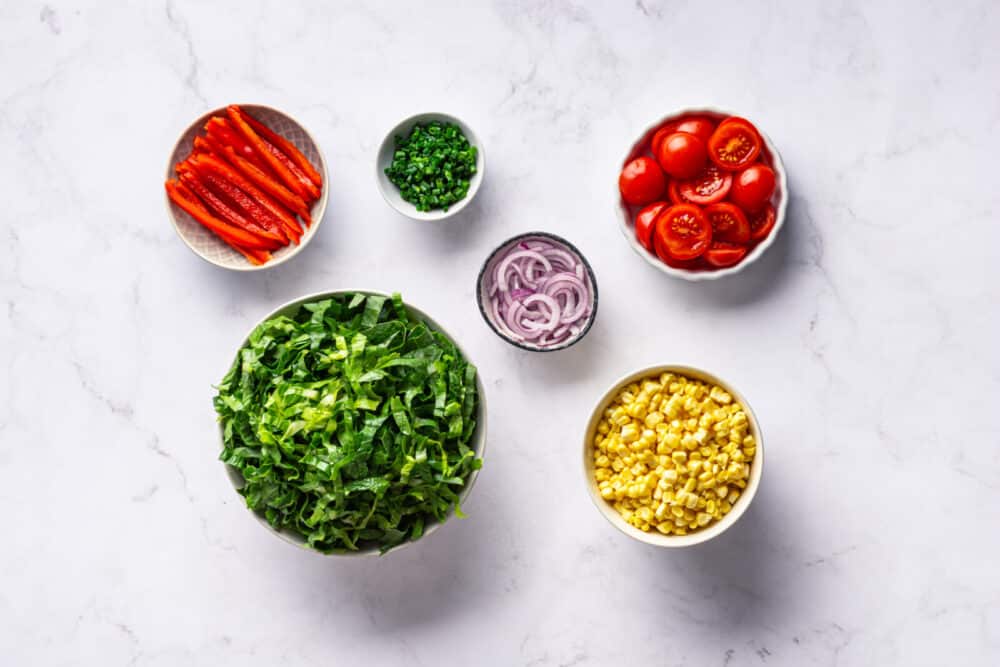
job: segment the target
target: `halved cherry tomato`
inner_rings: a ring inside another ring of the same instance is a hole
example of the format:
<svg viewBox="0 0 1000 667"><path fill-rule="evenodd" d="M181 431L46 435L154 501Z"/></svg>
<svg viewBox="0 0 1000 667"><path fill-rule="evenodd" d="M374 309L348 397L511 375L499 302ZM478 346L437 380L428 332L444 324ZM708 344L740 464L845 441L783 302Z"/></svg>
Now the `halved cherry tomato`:
<svg viewBox="0 0 1000 667"><path fill-rule="evenodd" d="M749 220L751 231L751 240L756 242L762 240L768 236L774 227L776 219L776 212L773 205L768 204L765 208L750 216Z"/></svg>
<svg viewBox="0 0 1000 667"><path fill-rule="evenodd" d="M744 245L750 241L751 229L748 219L742 210L733 204L726 202L720 202L709 206L704 210L704 214L711 224L713 241Z"/></svg>
<svg viewBox="0 0 1000 667"><path fill-rule="evenodd" d="M665 137L674 132L675 124L671 123L659 128L654 134L651 140L650 145L651 151L654 157L658 156L659 154L660 147Z"/></svg>
<svg viewBox="0 0 1000 667"><path fill-rule="evenodd" d="M672 257L664 247L658 234L654 233L652 236L653 242L653 249L658 258L666 264L672 267L690 270L698 269L702 267L702 261L701 257L690 260L680 260Z"/></svg>
<svg viewBox="0 0 1000 667"><path fill-rule="evenodd" d="M679 132L687 132L698 137L706 144L714 131L716 126L714 122L707 118L694 116L687 118L681 121L674 126L674 131Z"/></svg>
<svg viewBox="0 0 1000 667"><path fill-rule="evenodd" d="M634 205L645 205L662 198L666 187L666 180L663 172L657 162L650 158L642 156L635 159L626 164L619 177L619 186L622 197L628 203Z"/></svg>
<svg viewBox="0 0 1000 667"><path fill-rule="evenodd" d="M666 173L675 178L684 179L693 177L703 168L707 160L707 154L705 143L695 135L684 132L675 132L663 138L656 156L660 165Z"/></svg>
<svg viewBox="0 0 1000 667"><path fill-rule="evenodd" d="M706 251L712 240L712 227L710 222L698 207L690 204L678 204L662 210L656 220L654 234L664 250L674 259L683 260L694 259Z"/></svg>
<svg viewBox="0 0 1000 667"><path fill-rule="evenodd" d="M668 123L660 127L654 134L650 143L653 155L658 156L661 142L670 134L677 132L686 132L696 136L707 143L716 126L712 120L704 117L695 116Z"/></svg>
<svg viewBox="0 0 1000 667"><path fill-rule="evenodd" d="M677 188L678 194L682 201L676 203L682 203L686 202L706 206L723 200L730 191L734 179L731 174L720 169L713 164L709 164L694 178L679 182ZM671 181L671 187L675 181Z"/></svg>
<svg viewBox="0 0 1000 667"><path fill-rule="evenodd" d="M733 181L732 188L729 196L730 200L749 213L758 211L769 201L774 191L776 180L775 173L768 165L758 164L753 164L738 173Z"/></svg>
<svg viewBox="0 0 1000 667"><path fill-rule="evenodd" d="M668 199L674 204L683 204L694 203L687 200L680 192L680 186L682 182L676 179L670 179L668 186Z"/></svg>
<svg viewBox="0 0 1000 667"><path fill-rule="evenodd" d="M652 232L655 220L657 216L664 207L668 205L666 202L655 202L642 209L637 215L635 222L635 230L638 241L648 250L653 250L652 243Z"/></svg>
<svg viewBox="0 0 1000 667"><path fill-rule="evenodd" d="M753 125L747 120L736 117L730 117L723 121L713 133L708 142L708 153L713 162L722 168L731 171L737 171L750 164L757 158L761 149L761 141L759 135Z"/></svg>
<svg viewBox="0 0 1000 667"><path fill-rule="evenodd" d="M717 241L712 243L710 248L705 252L704 257L705 261L713 267L722 268L732 266L738 263L746 256L748 250L747 246L724 242Z"/></svg>

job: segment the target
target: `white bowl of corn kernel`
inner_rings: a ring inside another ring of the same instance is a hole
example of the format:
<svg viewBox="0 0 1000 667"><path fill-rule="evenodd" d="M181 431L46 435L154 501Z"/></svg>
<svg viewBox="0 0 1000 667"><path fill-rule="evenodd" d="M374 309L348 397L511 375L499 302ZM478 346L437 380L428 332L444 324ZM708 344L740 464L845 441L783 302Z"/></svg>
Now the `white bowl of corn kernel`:
<svg viewBox="0 0 1000 667"><path fill-rule="evenodd" d="M587 487L597 508L617 529L640 541L660 547L687 547L712 539L732 526L746 510L757 491L763 466L763 448L759 424L747 401L727 383L702 370L678 365L661 365L634 372L617 381L600 399L589 421L584 435L583 460Z"/></svg>

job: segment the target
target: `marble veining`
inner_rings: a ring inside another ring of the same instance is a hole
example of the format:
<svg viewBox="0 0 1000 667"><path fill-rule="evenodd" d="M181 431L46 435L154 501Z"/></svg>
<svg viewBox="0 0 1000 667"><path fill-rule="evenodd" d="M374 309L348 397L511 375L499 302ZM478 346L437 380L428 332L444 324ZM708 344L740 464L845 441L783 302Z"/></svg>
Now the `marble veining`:
<svg viewBox="0 0 1000 667"><path fill-rule="evenodd" d="M8 511L0 559L0 665L430 665L908 666L1000 664L1000 452L993 406L1000 395L998 190L992 185L1000 146L1000 7L994 2L739 2L510 0L405 4L385 2L14 2L0 7L0 250L0 501ZM340 561L298 551L261 530L233 493L217 458L212 392L248 328L277 304L309 292L347 286L401 291L455 333L480 368L489 394L488 458L465 512L423 543L381 559ZM581 477L578 440L590 409L609 383L635 368L667 361L701 366L730 380L748 396L763 425L767 460L759 496L737 526L714 542L681 552L659 552L619 536L591 507ZM730 108L755 120L781 149L792 191L785 230L761 261L734 280L685 285L660 275L632 256L613 219L616 169L636 133L673 109L695 105ZM198 260L175 236L163 208L162 179L171 145L192 118L230 101L267 103L294 115L316 136L331 167L329 218L309 248L287 265L252 275L227 273ZM603 294L598 320L586 340L564 352L534 356L504 345L481 321L473 297L478 266L499 241L534 228L562 234L587 254ZM398 216L383 204L371 176L382 135L402 117L424 110L448 111L467 120L484 142L488 174L476 201L449 225L421 225Z"/></svg>

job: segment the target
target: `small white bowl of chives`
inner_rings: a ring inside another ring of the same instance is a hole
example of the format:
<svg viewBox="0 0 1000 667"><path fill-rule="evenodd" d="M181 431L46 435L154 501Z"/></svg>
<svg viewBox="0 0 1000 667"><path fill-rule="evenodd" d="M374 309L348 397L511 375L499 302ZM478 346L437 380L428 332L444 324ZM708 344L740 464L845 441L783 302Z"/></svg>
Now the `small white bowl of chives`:
<svg viewBox="0 0 1000 667"><path fill-rule="evenodd" d="M440 221L454 216L466 207L476 195L484 177L485 167L485 157L482 144L468 125L455 116L437 112L429 112L410 116L399 123L387 133L378 151L375 168L378 187L385 201L398 212L412 219L424 221ZM407 157L396 150L399 143L409 140L418 126L422 131L435 126L447 131L451 128L457 129L457 134L450 136L445 140L448 145L460 149L474 148L475 167L472 175L462 175L443 170L438 173L439 178L425 179L425 182L407 185L398 172L395 177L402 185L402 190L387 173L395 159L406 161Z"/></svg>

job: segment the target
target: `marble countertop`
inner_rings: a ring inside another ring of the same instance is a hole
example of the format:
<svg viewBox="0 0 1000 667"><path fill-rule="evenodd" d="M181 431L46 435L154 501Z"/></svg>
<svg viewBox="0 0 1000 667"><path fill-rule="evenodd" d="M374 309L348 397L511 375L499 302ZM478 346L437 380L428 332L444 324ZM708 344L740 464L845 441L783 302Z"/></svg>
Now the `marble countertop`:
<svg viewBox="0 0 1000 667"><path fill-rule="evenodd" d="M0 556L0 651L3 665L271 666L280 665L792 665L1000 665L1000 452L995 407L1000 391L997 157L1000 153L1000 6L991 2L812 2L790 3L598 2L388 3L15 2L0 7L0 248L0 497L7 512ZM243 508L217 460L212 390L248 328L275 305L306 293L344 286L399 290L454 332L481 370L490 404L487 462L465 509L470 514L412 548L378 559L324 559L272 538ZM580 432L595 401L615 377L662 361L701 366L731 381L746 394L763 424L768 460L758 497L740 523L716 541L686 551L662 551L630 541L605 522L587 497L579 464ZM635 257L614 223L615 170L635 133L674 108L706 103L754 118L781 148L793 192L786 227L765 258L735 279L692 285L662 276ZM311 245L289 264L250 275L222 271L198 259L177 239L163 209L162 178L172 141L194 117L233 100L270 104L293 114L315 135L329 162L332 188L326 222ZM475 272L496 243L528 229L553 231L575 242L594 265L603 295L598 321L585 341L561 354L531 355L504 344L482 323L473 299ZM387 208L374 185L372 160L384 133L404 116L423 110L451 111L471 123L486 147L488 178L473 205L450 225L415 224Z"/></svg>

